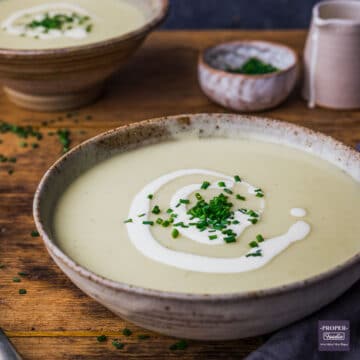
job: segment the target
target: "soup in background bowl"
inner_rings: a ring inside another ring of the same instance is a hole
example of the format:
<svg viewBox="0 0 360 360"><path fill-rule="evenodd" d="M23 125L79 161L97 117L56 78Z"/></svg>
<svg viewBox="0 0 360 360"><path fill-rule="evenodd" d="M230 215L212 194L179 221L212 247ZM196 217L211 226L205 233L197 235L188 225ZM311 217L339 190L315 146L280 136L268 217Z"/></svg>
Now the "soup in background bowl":
<svg viewBox="0 0 360 360"><path fill-rule="evenodd" d="M20 106L41 111L58 111L82 106L96 99L100 94L105 81L125 63L146 37L166 16L168 7L168 0L106 0L102 1L92 0L67 0L61 1L33 0L24 2L20 0L0 0L0 78L6 93L14 103Z"/></svg>
<svg viewBox="0 0 360 360"><path fill-rule="evenodd" d="M360 226L356 219L360 209L360 154L329 137L288 123L247 116L223 114L178 115L122 127L100 135L80 145L64 156L46 173L37 190L34 202L34 217L47 248L54 260L78 287L117 314L141 326L170 335L198 339L228 339L251 336L269 332L307 315L333 300L354 283L360 276L358 233Z"/></svg>

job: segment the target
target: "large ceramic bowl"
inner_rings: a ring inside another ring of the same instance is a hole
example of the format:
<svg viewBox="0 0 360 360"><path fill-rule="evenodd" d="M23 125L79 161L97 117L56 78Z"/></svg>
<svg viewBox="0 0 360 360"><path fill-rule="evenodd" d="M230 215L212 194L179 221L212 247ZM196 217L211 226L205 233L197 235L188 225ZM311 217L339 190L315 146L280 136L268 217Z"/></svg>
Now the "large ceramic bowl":
<svg viewBox="0 0 360 360"><path fill-rule="evenodd" d="M200 137L254 137L275 143L279 143L314 154L332 163L347 173L360 183L360 154L331 138L304 128L283 122L254 117L225 114L199 114L167 117L133 124L109 131L85 142L67 153L46 172L36 192L34 202L34 216L37 227L52 258L70 279L88 295L118 315L142 327L166 334L186 338L210 340L233 339L257 335L273 331L305 316L327 304L340 295L360 278L360 253L354 254L352 258L326 272L305 280L265 290L216 295L166 292L148 289L110 280L96 274L76 263L57 246L52 229L53 210L57 201L68 185L82 173L96 164L120 152L172 138L176 134L196 129Z"/></svg>
<svg viewBox="0 0 360 360"><path fill-rule="evenodd" d="M64 110L79 107L94 101L101 93L105 81L122 66L142 43L148 34L165 18L168 8L168 0L135 0L134 2L143 10L147 20L143 26L131 32L102 41L81 46L75 46L63 48L36 50L25 50L0 48L0 81L4 87L5 92L13 102L19 106L40 111L53 111Z"/></svg>

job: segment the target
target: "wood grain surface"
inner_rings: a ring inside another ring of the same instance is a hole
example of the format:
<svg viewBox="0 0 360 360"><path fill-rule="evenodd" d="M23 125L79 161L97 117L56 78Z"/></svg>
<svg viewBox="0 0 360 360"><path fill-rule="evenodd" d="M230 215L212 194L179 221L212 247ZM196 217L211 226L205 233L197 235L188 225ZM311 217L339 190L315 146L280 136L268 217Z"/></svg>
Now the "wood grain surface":
<svg viewBox="0 0 360 360"><path fill-rule="evenodd" d="M118 318L77 289L57 267L49 257L39 237L29 235L34 228L32 216L32 200L34 191L43 173L61 154L62 148L57 137L47 134L65 128L70 129L72 146L107 129L148 118L172 114L198 112L224 112L225 110L210 102L201 92L197 84L196 63L199 49L222 41L240 39L257 39L278 41L291 46L301 54L306 33L302 31L254 32L236 31L179 31L154 33L126 67L110 82L105 94L96 104L72 113L38 113L21 110L10 103L1 92L0 97L0 119L9 123L38 127L43 136L38 148L20 146L20 141L35 142L29 139L23 140L12 134L0 134L0 155L17 158L16 163L0 162L0 265L0 325L25 359L166 359L176 358L191 359L241 359L262 344L265 338L259 337L227 342L211 343L190 341L187 350L171 351L168 347L177 340L143 330ZM260 114L266 116L299 124L324 132L352 146L360 141L360 112L339 112L323 109L309 110L297 91L286 102L276 109ZM125 345L120 351L110 344L114 338L120 339ZM109 339L101 344L97 340L97 335L106 334ZM126 327L134 332L127 338L120 332ZM147 334L151 337L146 340L138 340L138 334ZM19 295L19 288L27 289L27 294ZM20 277L22 282L13 282L13 277ZM17 276L18 272L26 272L27 276ZM13 174L8 174L8 169L13 169Z"/></svg>

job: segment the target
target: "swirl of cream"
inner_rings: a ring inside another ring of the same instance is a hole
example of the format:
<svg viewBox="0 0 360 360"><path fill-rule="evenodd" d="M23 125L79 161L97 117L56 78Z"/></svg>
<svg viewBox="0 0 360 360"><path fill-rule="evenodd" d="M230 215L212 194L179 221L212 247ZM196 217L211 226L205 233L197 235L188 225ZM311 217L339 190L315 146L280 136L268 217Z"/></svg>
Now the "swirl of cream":
<svg viewBox="0 0 360 360"><path fill-rule="evenodd" d="M310 225L303 221L298 221L290 227L286 233L260 243L258 247L249 251L248 253L240 257L234 258L215 258L186 253L169 249L159 244L153 236L150 227L142 225L142 221L147 220L150 209L150 201L147 194L154 194L163 186L167 183L179 177L190 175L205 175L214 176L227 181L227 186L233 186L233 178L220 173L207 170L197 169L183 169L162 176L149 183L135 196L130 207L129 217L135 221L126 224L130 240L137 249L145 256L155 261L184 270L211 273L236 273L249 271L257 269L265 265L273 258L287 248L292 243L304 239L310 231ZM171 201L172 205L177 204L179 199L199 189L200 184L194 184L185 187L176 192ZM210 242L205 238L208 234L203 236L192 232L189 233L187 228L179 228L183 234L187 234L191 240L209 244ZM251 224L245 218L241 218L241 226L233 229L239 233ZM184 207L178 212L178 216L186 217L186 208ZM249 193L253 193L255 188L246 183ZM254 252L261 250L263 256L251 256ZM138 221L138 215L143 213L146 215ZM262 199L261 206L261 212L264 207L264 202ZM218 245L224 241L220 239L215 243Z"/></svg>

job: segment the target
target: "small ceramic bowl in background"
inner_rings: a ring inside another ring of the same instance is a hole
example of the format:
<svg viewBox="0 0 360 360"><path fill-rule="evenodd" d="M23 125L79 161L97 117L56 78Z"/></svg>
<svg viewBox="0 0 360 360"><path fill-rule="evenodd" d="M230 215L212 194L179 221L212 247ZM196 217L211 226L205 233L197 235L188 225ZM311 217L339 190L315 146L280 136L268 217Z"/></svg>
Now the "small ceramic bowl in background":
<svg viewBox="0 0 360 360"><path fill-rule="evenodd" d="M227 108L237 111L258 111L268 109L277 106L286 99L293 89L296 83L298 75L298 58L296 53L290 47L275 43L263 41L236 41L221 44L216 46L205 49L199 56L198 67L198 76L200 85L205 94L215 102ZM279 70L271 73L251 75L231 72L227 70L240 68L249 58L256 58L267 64L270 64Z"/></svg>
<svg viewBox="0 0 360 360"><path fill-rule="evenodd" d="M168 8L168 0L137 0L136 5L143 9L147 20L144 25L134 31L102 41L80 46L62 48L31 50L9 49L0 48L0 80L9 99L19 106L38 111L59 111L77 108L92 102L101 94L105 81L122 66L142 43L150 32L165 18Z"/></svg>

